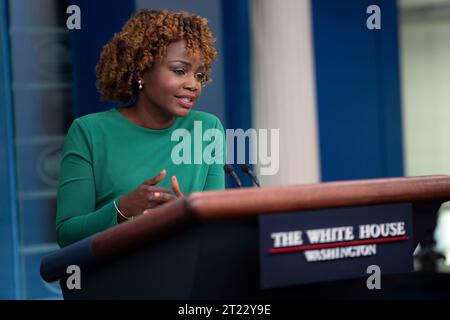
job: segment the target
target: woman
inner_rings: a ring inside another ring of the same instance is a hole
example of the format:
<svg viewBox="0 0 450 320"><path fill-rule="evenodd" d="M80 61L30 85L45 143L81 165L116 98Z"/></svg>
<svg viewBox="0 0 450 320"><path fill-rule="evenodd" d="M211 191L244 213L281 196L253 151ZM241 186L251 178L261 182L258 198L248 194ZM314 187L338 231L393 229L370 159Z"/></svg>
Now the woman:
<svg viewBox="0 0 450 320"><path fill-rule="evenodd" d="M211 65L217 54L213 46L214 40L205 18L185 13L175 13L164 10L141 10L125 24L122 30L104 48L96 68L98 89L103 99L126 103L135 98L130 107L114 109L84 116L75 120L69 130L63 147L58 195L56 224L58 244L62 247L80 240L95 233L143 214L150 214L153 208L195 191L224 189L224 174L222 168L225 154L223 141L213 148L214 159L221 159L214 163L202 161L198 163L174 161L174 155L186 159L201 156L205 146L210 144L198 130L217 129L224 137L222 125L216 116L192 110L205 84L210 79ZM195 148L185 149L178 156L174 151L181 138Z"/></svg>

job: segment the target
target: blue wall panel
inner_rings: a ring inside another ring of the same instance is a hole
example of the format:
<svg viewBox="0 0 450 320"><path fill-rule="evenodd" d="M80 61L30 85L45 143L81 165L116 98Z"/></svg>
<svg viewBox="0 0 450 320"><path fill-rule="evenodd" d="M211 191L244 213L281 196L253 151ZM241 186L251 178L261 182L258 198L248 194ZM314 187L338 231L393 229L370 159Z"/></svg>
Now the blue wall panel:
<svg viewBox="0 0 450 320"><path fill-rule="evenodd" d="M396 2L391 0L374 1L356 0L313 0L313 20L320 141L320 151L323 181L399 176L403 175L401 115L399 80L397 28L397 13ZM377 4L381 9L381 30L369 30L366 26L366 21L369 16L366 12L367 6Z"/></svg>
<svg viewBox="0 0 450 320"><path fill-rule="evenodd" d="M226 128L232 129L236 129L240 128L244 130L250 129L252 125L251 106L251 70L250 51L249 0L222 0L222 21L223 29L222 33L224 46L223 56L225 69L224 71L225 89L225 102ZM252 186L251 180L236 167L235 169L244 186ZM227 186L234 187L234 182L228 177ZM235 143L234 150L236 164L237 144ZM249 152L246 152L247 157L246 161L249 162Z"/></svg>
<svg viewBox="0 0 450 320"><path fill-rule="evenodd" d="M124 24L135 11L134 1L117 1L97 0L93 1L85 0L75 0L66 2L68 4L79 5L81 12L81 30L71 30L71 37L73 68L74 87L74 118L91 113L106 110L118 104L107 102L100 102L100 97L95 85L96 80L95 67L98 61L103 46L111 40L115 33L119 32Z"/></svg>
<svg viewBox="0 0 450 320"><path fill-rule="evenodd" d="M8 8L6 0L0 0L0 146L0 202L1 206L0 215L0 299L16 299L20 297L18 237L16 192L16 180L15 159L13 133L13 112L11 80L9 40L8 33Z"/></svg>

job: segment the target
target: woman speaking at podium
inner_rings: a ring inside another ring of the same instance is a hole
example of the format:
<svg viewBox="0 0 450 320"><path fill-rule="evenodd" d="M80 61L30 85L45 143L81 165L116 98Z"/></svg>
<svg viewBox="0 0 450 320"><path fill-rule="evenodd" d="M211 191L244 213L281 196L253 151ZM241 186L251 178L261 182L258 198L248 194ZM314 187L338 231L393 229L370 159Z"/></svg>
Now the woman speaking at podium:
<svg viewBox="0 0 450 320"><path fill-rule="evenodd" d="M68 132L63 148L58 192L56 226L58 243L62 247L69 245L95 233L143 214L150 214L154 208L191 192L224 188L224 173L222 169L225 157L225 142L218 143L213 151L216 163L191 161L200 150L184 148L182 152L174 152L181 139L189 147L204 143L202 135L198 136L198 128L204 131L210 129L220 130L224 138L223 127L219 119L211 114L192 110L210 76L212 63L217 55L212 34L205 18L183 12L177 13L164 10L144 10L129 19L118 34L104 47L96 67L97 87L103 100L111 100L130 104L125 108L117 108L80 117L73 122Z"/></svg>

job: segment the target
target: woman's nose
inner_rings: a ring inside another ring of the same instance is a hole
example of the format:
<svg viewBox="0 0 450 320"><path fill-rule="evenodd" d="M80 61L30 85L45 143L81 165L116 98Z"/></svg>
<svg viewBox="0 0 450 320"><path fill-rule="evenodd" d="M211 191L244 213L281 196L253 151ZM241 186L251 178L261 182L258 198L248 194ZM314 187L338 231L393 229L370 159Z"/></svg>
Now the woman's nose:
<svg viewBox="0 0 450 320"><path fill-rule="evenodd" d="M194 78L196 77L191 77L189 81L186 82L184 86L185 88L186 89L190 91L195 91L199 90L199 82Z"/></svg>

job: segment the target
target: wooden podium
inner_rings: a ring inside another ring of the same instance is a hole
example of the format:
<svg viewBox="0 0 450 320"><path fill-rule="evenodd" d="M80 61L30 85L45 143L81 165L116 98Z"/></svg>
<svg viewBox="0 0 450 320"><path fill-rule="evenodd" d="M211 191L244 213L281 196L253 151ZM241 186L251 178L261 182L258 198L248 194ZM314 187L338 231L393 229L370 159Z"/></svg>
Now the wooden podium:
<svg viewBox="0 0 450 320"><path fill-rule="evenodd" d="M379 292L370 292L365 286L365 281L355 279L268 289L260 289L258 233L258 215L308 211L316 210L401 203L412 203L414 248L420 242L423 249L433 246L433 236L438 210L442 203L450 200L450 176L426 176L417 177L378 179L260 188L251 188L195 193L155 209L152 214L140 217L104 231L58 251L44 258L41 264L41 277L50 282L59 280L65 299L214 299L269 298L274 299L297 298L385 298L398 297L425 283L423 290L435 290L426 284L441 276L431 273L425 276L415 273L387 276L383 280L384 289ZM68 290L66 286L67 270L68 265L78 265L81 270L81 289ZM438 280L442 284L447 278ZM431 269L435 262L430 261Z"/></svg>

